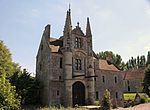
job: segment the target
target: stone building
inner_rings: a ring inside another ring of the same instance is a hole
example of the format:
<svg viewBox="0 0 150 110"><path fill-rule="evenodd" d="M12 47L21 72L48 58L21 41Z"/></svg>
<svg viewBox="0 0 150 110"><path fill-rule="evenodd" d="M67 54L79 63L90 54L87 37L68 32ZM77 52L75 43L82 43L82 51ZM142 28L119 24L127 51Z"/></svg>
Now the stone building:
<svg viewBox="0 0 150 110"><path fill-rule="evenodd" d="M94 63L96 64L95 69L95 73L97 77L95 79L96 81L95 82L96 86L95 84L96 94L96 99L101 100L103 97L103 95L106 89L110 90L111 98L113 105L117 105L124 106L122 105L123 99L123 89L124 91L123 84L123 76L122 78L121 73L112 63L111 65L108 61L104 60L99 60L95 59L95 62L99 61L98 62L100 63Z"/></svg>
<svg viewBox="0 0 150 110"><path fill-rule="evenodd" d="M130 93L142 92L143 88L143 84L144 76L145 76L144 71L145 67L141 68L135 69L132 69L125 71L122 72L123 77L124 91L125 92L132 92Z"/></svg>
<svg viewBox="0 0 150 110"><path fill-rule="evenodd" d="M87 18L86 31L87 32L83 33L78 22L76 27L72 30L71 17L71 12L70 8L67 12L64 29L63 34L59 39L54 38L50 37L50 25L46 26L42 36L36 59L36 76L40 81L42 83L43 87L40 93L42 103L45 105L59 105L61 104L65 106L73 106L76 104L80 105L91 104L98 98L102 98L105 89L109 89L112 95L115 101L120 101L122 98L122 87L123 87L121 82L122 78L121 77L120 72L114 65L110 64L105 60L99 60L93 50L92 41L92 36L89 18Z"/></svg>

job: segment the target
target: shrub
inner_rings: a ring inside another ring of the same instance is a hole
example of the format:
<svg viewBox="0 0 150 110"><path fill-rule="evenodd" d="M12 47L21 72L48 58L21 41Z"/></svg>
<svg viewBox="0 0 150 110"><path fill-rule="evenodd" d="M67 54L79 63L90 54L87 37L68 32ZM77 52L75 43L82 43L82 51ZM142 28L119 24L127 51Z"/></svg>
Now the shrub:
<svg viewBox="0 0 150 110"><path fill-rule="evenodd" d="M104 110L110 110L112 103L111 105L110 92L106 89L104 93L104 94L101 104L101 109Z"/></svg>

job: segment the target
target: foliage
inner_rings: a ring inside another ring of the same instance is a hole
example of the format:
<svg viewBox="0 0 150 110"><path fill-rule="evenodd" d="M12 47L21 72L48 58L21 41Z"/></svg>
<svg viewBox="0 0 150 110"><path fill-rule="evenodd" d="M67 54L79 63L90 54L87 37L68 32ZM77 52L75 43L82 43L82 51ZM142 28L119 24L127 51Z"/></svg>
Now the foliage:
<svg viewBox="0 0 150 110"><path fill-rule="evenodd" d="M115 54L111 51L107 51L103 52L100 52L96 55L101 59L103 59L109 61L109 63L111 63L115 65L119 70L124 70L125 68L125 64L122 60L121 56L119 54Z"/></svg>
<svg viewBox="0 0 150 110"><path fill-rule="evenodd" d="M104 94L101 104L101 109L104 110L110 110L112 103L111 105L110 92L106 89L104 93Z"/></svg>
<svg viewBox="0 0 150 110"><path fill-rule="evenodd" d="M0 108L3 110L15 110L19 108L20 104L19 96L16 93L15 87L11 85L8 79L14 72L19 70L19 69L18 65L13 62L12 61L11 54L9 50L5 45L3 42L3 41L0 40Z"/></svg>
<svg viewBox="0 0 150 110"><path fill-rule="evenodd" d="M9 109L14 110L19 109L20 105L20 101L17 94L16 95L15 87L14 86L10 86L12 85L8 82L10 81L6 79L4 75L0 77L0 108L3 110L11 110Z"/></svg>
<svg viewBox="0 0 150 110"><path fill-rule="evenodd" d="M132 58L128 60L126 64L127 65L127 69L134 69L144 67L146 66L146 59L144 55L140 56L137 56L137 58L130 57Z"/></svg>
<svg viewBox="0 0 150 110"><path fill-rule="evenodd" d="M148 65L145 70L144 73L145 73L144 82L144 91L150 98L150 65Z"/></svg>
<svg viewBox="0 0 150 110"><path fill-rule="evenodd" d="M99 106L100 106L100 102L101 101L97 100L95 102L94 100L94 105Z"/></svg>
<svg viewBox="0 0 150 110"><path fill-rule="evenodd" d="M19 65L13 62L12 61L11 54L9 50L3 42L3 41L0 40L0 76L2 73L3 75L5 71L6 77L10 77L13 73L20 70L20 67L18 66Z"/></svg>
<svg viewBox="0 0 150 110"><path fill-rule="evenodd" d="M25 70L27 69L25 69L20 73L18 73L18 72L13 75L10 77L10 81L13 86L16 86L16 91L21 97L21 104L37 104L39 100L39 94L40 84L35 78L30 76L30 73Z"/></svg>
<svg viewBox="0 0 150 110"><path fill-rule="evenodd" d="M149 65L150 63L150 51L148 51L147 60L146 65Z"/></svg>

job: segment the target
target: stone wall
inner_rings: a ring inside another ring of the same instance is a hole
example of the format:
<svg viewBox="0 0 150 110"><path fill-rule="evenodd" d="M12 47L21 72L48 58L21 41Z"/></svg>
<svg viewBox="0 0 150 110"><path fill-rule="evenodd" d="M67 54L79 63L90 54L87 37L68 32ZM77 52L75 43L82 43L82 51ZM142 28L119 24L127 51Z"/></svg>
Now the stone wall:
<svg viewBox="0 0 150 110"><path fill-rule="evenodd" d="M95 79L96 89L95 93L96 91L98 95L98 99L101 100L103 97L104 92L107 88L110 91L111 95L112 102L115 106L116 105L122 106L123 102L122 104L123 100L123 85L122 78L123 80L121 73L116 71L117 72L113 71L101 70L97 70L95 71L97 76Z"/></svg>

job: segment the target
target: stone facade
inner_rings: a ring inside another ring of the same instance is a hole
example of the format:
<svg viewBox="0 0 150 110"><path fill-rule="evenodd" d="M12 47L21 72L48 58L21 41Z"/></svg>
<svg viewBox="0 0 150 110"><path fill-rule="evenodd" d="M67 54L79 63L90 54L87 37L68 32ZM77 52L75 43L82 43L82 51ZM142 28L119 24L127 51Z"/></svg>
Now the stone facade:
<svg viewBox="0 0 150 110"><path fill-rule="evenodd" d="M51 38L50 35L50 25L46 26L42 37L38 52L36 59L36 75L37 79L39 79L43 86L40 93L41 95L41 102L45 105L55 105L74 106L75 104L82 105L89 104L93 104L96 98L101 99L103 95L104 89L109 89L112 95L113 103L120 105L120 101L122 100L122 90L123 85L121 81L122 77L121 73L114 65L110 64L105 60L99 60L93 50L92 43L92 36L89 18L87 18L86 33L84 34L79 25L79 22L74 29L72 29L71 18L71 13L70 8L67 12L67 14L63 34L59 39ZM103 75L105 79L105 83L101 81L103 81Z"/></svg>
<svg viewBox="0 0 150 110"><path fill-rule="evenodd" d="M136 69L132 69L125 71L122 72L123 78L124 92L129 92L134 93L139 92L143 92L143 87L144 73L144 68L145 70L144 66L143 68Z"/></svg>

